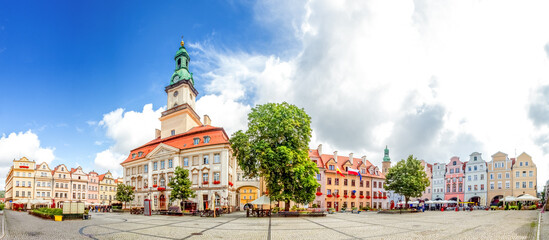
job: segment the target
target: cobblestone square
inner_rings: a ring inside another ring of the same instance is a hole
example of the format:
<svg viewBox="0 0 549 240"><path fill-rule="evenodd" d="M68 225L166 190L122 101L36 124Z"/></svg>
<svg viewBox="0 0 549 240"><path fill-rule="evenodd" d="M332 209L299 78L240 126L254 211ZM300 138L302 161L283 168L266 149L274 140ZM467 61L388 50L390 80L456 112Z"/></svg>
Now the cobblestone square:
<svg viewBox="0 0 549 240"><path fill-rule="evenodd" d="M91 220L82 221L77 220L58 222L40 219L22 212L5 211L6 234L4 239L151 239L529 239L536 230L532 223L537 222L538 211L484 211L462 212L430 212L411 214L380 214L368 212L359 214L343 213L331 214L325 217L279 218L247 218L243 212L228 214L215 218L205 218L189 216L147 216L116 213L94 213ZM546 218L541 232L547 233L548 226ZM545 239L543 234L541 239Z"/></svg>

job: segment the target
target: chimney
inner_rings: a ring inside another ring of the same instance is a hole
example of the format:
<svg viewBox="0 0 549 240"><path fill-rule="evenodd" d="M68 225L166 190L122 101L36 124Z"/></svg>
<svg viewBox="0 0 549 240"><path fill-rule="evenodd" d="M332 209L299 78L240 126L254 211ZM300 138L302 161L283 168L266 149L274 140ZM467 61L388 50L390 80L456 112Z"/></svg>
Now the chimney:
<svg viewBox="0 0 549 240"><path fill-rule="evenodd" d="M354 164L353 159L353 153L350 153L349 156L349 160L352 166Z"/></svg>
<svg viewBox="0 0 549 240"><path fill-rule="evenodd" d="M155 139L160 137L161 135L161 130L157 129L155 129Z"/></svg>
<svg viewBox="0 0 549 240"><path fill-rule="evenodd" d="M335 162L337 163L337 153L339 152L335 151L334 150L333 157Z"/></svg>
<svg viewBox="0 0 549 240"><path fill-rule="evenodd" d="M319 144L317 148L318 154L321 155L322 155L322 144Z"/></svg>
<svg viewBox="0 0 549 240"><path fill-rule="evenodd" d="M365 165L366 163L367 158L366 160L367 156L365 155L361 157L362 159L362 161Z"/></svg>
<svg viewBox="0 0 549 240"><path fill-rule="evenodd" d="M208 115L204 115L204 125L208 126L211 125L211 120L209 116Z"/></svg>

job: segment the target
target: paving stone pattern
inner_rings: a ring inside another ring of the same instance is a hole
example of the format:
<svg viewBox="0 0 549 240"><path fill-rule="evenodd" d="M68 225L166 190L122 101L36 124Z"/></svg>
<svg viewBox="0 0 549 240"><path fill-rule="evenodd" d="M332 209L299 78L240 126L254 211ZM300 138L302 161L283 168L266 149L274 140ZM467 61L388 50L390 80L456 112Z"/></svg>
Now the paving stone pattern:
<svg viewBox="0 0 549 240"><path fill-rule="evenodd" d="M234 213L215 218L184 216L147 216L116 213L94 213L91 220L77 220L58 222L45 220L20 212L5 211L7 232L4 239L150 239L319 239L487 239L527 239L534 229L530 224L537 220L538 211L484 211L462 212L429 212L412 214L392 215L372 213L351 214L347 213L330 214L326 217L296 218L246 218L244 213Z"/></svg>

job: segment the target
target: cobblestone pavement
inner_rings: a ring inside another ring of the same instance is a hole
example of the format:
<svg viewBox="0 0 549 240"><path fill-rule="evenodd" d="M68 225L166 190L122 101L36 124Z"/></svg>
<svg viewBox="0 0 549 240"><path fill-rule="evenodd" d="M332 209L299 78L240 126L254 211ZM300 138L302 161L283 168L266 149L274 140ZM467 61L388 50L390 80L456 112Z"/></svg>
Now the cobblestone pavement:
<svg viewBox="0 0 549 240"><path fill-rule="evenodd" d="M322 217L298 218L246 218L243 213L234 213L215 218L206 218L187 216L148 216L113 213L94 213L91 220L83 221L77 220L58 222L41 219L24 213L5 211L7 232L5 239L162 239L353 239L528 239L535 229L531 224L537 220L538 211L485 211L463 212L429 212L412 214L394 215L371 213L352 214L348 213L338 213Z"/></svg>
<svg viewBox="0 0 549 240"><path fill-rule="evenodd" d="M546 211L546 212L542 214L542 218L540 236L541 236L540 239L545 239L549 240L549 211Z"/></svg>

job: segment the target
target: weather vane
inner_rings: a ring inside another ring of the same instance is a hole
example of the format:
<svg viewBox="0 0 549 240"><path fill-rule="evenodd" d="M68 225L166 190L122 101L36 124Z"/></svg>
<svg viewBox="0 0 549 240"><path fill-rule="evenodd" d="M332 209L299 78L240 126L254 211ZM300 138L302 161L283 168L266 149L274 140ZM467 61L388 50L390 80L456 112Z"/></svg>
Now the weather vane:
<svg viewBox="0 0 549 240"><path fill-rule="evenodd" d="M183 48L184 45L183 37L184 37L182 34L181 39L181 43L180 43Z"/></svg>

